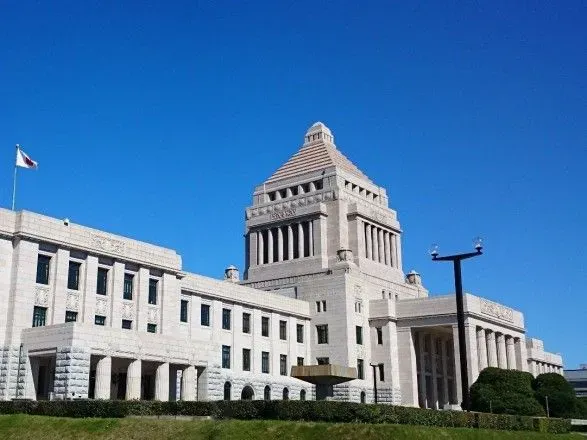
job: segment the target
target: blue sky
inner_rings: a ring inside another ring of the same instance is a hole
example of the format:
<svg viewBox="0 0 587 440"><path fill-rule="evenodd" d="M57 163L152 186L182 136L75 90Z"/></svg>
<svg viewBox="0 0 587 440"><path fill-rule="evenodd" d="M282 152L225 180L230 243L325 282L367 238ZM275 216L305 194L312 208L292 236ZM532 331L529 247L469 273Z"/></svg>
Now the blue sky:
<svg viewBox="0 0 587 440"><path fill-rule="evenodd" d="M319 119L333 130L338 147L374 181L385 188L403 227L404 270L417 269L433 295L453 291L452 267L430 261L427 251L434 241L445 252L469 250L474 236L483 236L487 254L464 264L464 289L524 311L528 333L544 339L547 350L563 353L568 368L587 361L587 345L584 329L587 309L585 256L587 209L584 202L587 153L587 6L582 2L504 2L430 2L214 1L164 2L64 1L54 2L4 1L0 8L0 162L0 205L10 208L15 142L40 163L40 170L19 173L17 207L178 249L186 269L219 278L227 264L244 265L244 209L251 201L252 190L300 147L306 128Z"/></svg>

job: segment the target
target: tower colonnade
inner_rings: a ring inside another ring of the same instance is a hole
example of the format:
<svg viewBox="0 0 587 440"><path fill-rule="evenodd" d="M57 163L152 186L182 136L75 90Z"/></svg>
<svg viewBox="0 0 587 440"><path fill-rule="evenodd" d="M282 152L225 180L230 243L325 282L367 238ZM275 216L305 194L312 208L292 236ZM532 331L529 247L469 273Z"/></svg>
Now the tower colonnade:
<svg viewBox="0 0 587 440"><path fill-rule="evenodd" d="M308 257L313 257L315 254L314 220L305 220L259 229L255 232L257 249L257 265L269 264Z"/></svg>

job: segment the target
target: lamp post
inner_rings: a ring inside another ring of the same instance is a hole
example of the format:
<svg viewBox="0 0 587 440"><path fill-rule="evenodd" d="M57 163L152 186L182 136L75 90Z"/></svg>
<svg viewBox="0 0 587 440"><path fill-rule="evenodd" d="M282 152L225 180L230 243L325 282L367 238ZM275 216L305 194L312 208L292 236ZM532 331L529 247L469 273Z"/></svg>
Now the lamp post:
<svg viewBox="0 0 587 440"><path fill-rule="evenodd" d="M476 238L474 245L475 252L458 254L447 256L439 256L438 246L434 246L430 253L433 261L452 261L454 268L454 275L456 298L459 347L460 367L462 389L463 409L469 412L470 408L470 399L468 375L468 369L466 345L465 323L463 297L461 267L461 261L467 259L481 255L483 248L481 238Z"/></svg>
<svg viewBox="0 0 587 440"><path fill-rule="evenodd" d="M378 364L374 364L372 363L370 364L373 370L373 378L374 398L374 403L377 404L378 402L378 396L376 380L376 369L378 366Z"/></svg>

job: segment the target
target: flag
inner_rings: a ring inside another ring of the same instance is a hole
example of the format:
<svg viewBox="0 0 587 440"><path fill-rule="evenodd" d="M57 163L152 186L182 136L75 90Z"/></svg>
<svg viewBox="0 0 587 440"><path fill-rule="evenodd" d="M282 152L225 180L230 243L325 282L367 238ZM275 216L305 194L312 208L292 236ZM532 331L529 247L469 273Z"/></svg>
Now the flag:
<svg viewBox="0 0 587 440"><path fill-rule="evenodd" d="M38 163L30 158L25 152L21 150L19 145L17 145L16 162L16 166L17 166L30 169L34 169L38 168Z"/></svg>

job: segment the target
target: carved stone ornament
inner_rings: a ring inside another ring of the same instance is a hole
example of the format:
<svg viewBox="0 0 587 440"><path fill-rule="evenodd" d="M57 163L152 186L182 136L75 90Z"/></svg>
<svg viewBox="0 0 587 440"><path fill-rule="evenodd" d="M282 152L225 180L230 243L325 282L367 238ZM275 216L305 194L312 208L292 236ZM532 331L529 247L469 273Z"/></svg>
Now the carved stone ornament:
<svg viewBox="0 0 587 440"><path fill-rule="evenodd" d="M362 287L359 285L355 285L354 289L355 291L355 296L360 297L361 297L362 293Z"/></svg>
<svg viewBox="0 0 587 440"><path fill-rule="evenodd" d="M125 249L125 245L123 241L117 240L104 236L95 234L91 234L91 239L93 246L94 246L107 252L119 254L123 254Z"/></svg>
<svg viewBox="0 0 587 440"><path fill-rule="evenodd" d="M354 261L353 252L351 249L339 249L337 252L337 257L339 262L344 262L348 261L350 262Z"/></svg>
<svg viewBox="0 0 587 440"><path fill-rule="evenodd" d="M74 311L77 312L79 308L79 294L68 292L66 299L66 310L70 311Z"/></svg>
<svg viewBox="0 0 587 440"><path fill-rule="evenodd" d="M35 297L35 305L39 306L48 307L49 301L49 289L48 287L36 286Z"/></svg>
<svg viewBox="0 0 587 440"><path fill-rule="evenodd" d="M481 313L495 317L502 320L512 322L514 321L513 314L513 310L501 305L487 300L481 299L480 302Z"/></svg>
<svg viewBox="0 0 587 440"><path fill-rule="evenodd" d="M155 324L159 323L158 322L158 309L156 308L149 308L147 311L147 319L148 323Z"/></svg>
<svg viewBox="0 0 587 440"><path fill-rule="evenodd" d="M128 319L132 320L134 317L134 303L128 302L123 302L122 307L121 314L123 319Z"/></svg>
<svg viewBox="0 0 587 440"><path fill-rule="evenodd" d="M105 299L100 298L96 300L96 314L101 315L106 315L107 307L107 300Z"/></svg>

